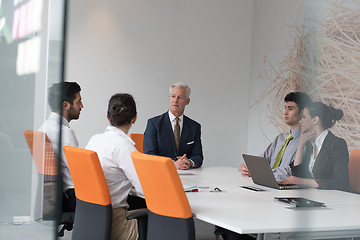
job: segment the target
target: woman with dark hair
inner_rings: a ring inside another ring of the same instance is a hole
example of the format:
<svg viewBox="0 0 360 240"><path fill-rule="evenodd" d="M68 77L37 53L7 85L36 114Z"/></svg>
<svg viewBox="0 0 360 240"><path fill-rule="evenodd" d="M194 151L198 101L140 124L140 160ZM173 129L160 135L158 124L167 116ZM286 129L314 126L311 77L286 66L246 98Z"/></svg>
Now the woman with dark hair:
<svg viewBox="0 0 360 240"><path fill-rule="evenodd" d="M303 112L302 118L300 121L302 132L292 170L293 176L287 178L280 183L285 184L298 184L313 188L328 189L333 189L347 191L351 191L348 174L348 167L349 155L347 145L344 139L334 136L329 129L339 120L344 116L342 110L324 104L320 102L314 102L306 107Z"/></svg>
<svg viewBox="0 0 360 240"><path fill-rule="evenodd" d="M131 152L136 151L135 144L128 135L129 130L136 120L137 116L135 101L131 95L124 93L112 95L108 106L107 117L111 125L106 128L104 133L95 135L90 139L86 149L92 150L97 152L106 180L108 188L110 193L113 210L113 217L111 237L112 240L133 239L138 239L137 225L136 220L126 220L128 204L127 203L127 198L132 186L139 192L143 193L131 156Z"/></svg>

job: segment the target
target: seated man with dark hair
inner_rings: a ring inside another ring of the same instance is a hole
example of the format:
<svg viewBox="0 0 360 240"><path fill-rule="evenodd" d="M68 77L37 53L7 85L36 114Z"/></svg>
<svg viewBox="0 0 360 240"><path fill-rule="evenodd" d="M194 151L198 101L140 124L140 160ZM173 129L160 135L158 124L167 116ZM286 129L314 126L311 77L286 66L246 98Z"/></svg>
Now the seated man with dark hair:
<svg viewBox="0 0 360 240"><path fill-rule="evenodd" d="M302 111L308 104L312 102L310 98L306 93L300 92L291 92L284 97L285 104L285 108L284 112L285 122L290 128L290 132L279 134L270 145L266 149L262 156L268 159L270 166L272 167L275 178L279 181L283 180L288 177L292 175L290 165L294 161L298 144L300 138L301 130L299 121L301 120L302 116ZM250 176L249 172L245 164L241 164L240 167L241 174L245 176Z"/></svg>
<svg viewBox="0 0 360 240"><path fill-rule="evenodd" d="M52 112L39 130L46 133L52 145L55 152L57 153L61 152L61 169L63 184L63 212L74 212L75 210L76 200L74 191L74 187L68 166L62 147L68 145L76 147L80 146L73 130L71 129L69 124L71 120L78 119L80 115L80 112L83 107L80 93L81 89L79 85L75 82L63 82L54 84L49 88L48 101ZM61 149L59 149L59 144L60 124L61 126ZM62 117L60 115L62 109Z"/></svg>

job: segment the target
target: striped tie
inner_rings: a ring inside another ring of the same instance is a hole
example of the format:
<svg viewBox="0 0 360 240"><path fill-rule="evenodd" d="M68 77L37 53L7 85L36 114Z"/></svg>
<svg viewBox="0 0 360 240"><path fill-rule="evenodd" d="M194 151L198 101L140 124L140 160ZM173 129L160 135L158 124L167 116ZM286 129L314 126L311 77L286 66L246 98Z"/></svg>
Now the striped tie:
<svg viewBox="0 0 360 240"><path fill-rule="evenodd" d="M176 146L177 151L178 149L180 138L180 131L179 118L176 118L176 122L174 128L174 135Z"/></svg>

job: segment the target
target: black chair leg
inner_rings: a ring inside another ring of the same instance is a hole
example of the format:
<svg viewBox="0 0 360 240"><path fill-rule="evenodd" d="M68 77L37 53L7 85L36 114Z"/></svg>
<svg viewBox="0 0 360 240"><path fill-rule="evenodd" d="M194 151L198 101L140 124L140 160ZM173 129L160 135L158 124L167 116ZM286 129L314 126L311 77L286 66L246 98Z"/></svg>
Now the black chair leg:
<svg viewBox="0 0 360 240"><path fill-rule="evenodd" d="M139 240L146 240L147 238L147 232L148 220L147 216L145 216L137 219L138 225Z"/></svg>

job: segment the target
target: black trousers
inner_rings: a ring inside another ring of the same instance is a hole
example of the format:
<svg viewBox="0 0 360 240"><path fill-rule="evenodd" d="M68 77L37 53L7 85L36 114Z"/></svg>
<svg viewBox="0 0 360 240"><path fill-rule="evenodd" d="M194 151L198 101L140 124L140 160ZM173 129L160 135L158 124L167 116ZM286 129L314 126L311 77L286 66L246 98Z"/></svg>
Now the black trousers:
<svg viewBox="0 0 360 240"><path fill-rule="evenodd" d="M146 205L145 199L143 198L131 195L128 195L127 202L129 205L128 211L133 210L144 208L148 207Z"/></svg>
<svg viewBox="0 0 360 240"><path fill-rule="evenodd" d="M68 191L63 192L62 207L62 211L65 212L75 212L76 204L76 198L74 189L73 188L71 189L66 190Z"/></svg>

